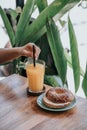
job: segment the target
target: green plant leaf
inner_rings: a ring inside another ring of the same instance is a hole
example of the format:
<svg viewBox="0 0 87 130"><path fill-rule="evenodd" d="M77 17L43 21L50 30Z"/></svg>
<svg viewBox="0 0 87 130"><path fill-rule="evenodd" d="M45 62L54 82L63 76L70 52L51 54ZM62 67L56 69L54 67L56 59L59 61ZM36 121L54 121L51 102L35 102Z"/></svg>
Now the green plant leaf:
<svg viewBox="0 0 87 130"><path fill-rule="evenodd" d="M45 34L46 30L46 27L45 26L37 32L35 36L34 34L29 40L32 42L36 42L40 37L41 39L41 36ZM37 0L37 2L36 3L39 10L39 12L40 12L46 8L47 6L47 0Z"/></svg>
<svg viewBox="0 0 87 130"><path fill-rule="evenodd" d="M86 68L84 76L82 83L82 88L84 92L86 97L87 97L87 65L86 63Z"/></svg>
<svg viewBox="0 0 87 130"><path fill-rule="evenodd" d="M72 68L72 60L70 54L69 56L69 52L68 54L66 50L64 50L65 58L66 56L67 63L70 68ZM84 76L84 71L80 66L80 74L83 78Z"/></svg>
<svg viewBox="0 0 87 130"><path fill-rule="evenodd" d="M31 36L29 40L32 42L35 42L41 38L46 32L46 27L45 26L40 30L38 31L36 35L33 35L32 38Z"/></svg>
<svg viewBox="0 0 87 130"><path fill-rule="evenodd" d="M73 72L74 78L75 88L75 92L77 92L79 87L80 81L80 64L79 60L78 47L76 38L72 23L71 22L70 18L68 16L68 28L69 32L70 44L71 54L72 62Z"/></svg>
<svg viewBox="0 0 87 130"><path fill-rule="evenodd" d="M15 39L14 33L9 21L4 10L1 8L1 5L0 8L0 13L2 18L6 29L9 37L12 45L14 45Z"/></svg>
<svg viewBox="0 0 87 130"><path fill-rule="evenodd" d="M36 4L37 4L39 11L40 12L42 12L47 6L48 5L47 0L37 0Z"/></svg>
<svg viewBox="0 0 87 130"><path fill-rule="evenodd" d="M32 13L34 8L35 0L27 0L27 1L23 9L23 11L21 15L18 23L16 33L15 42L18 46L18 43L22 42L21 41L21 37L23 36L21 36L23 33L25 29L27 24L29 23L30 19Z"/></svg>
<svg viewBox="0 0 87 130"><path fill-rule="evenodd" d="M45 83L54 87L63 87L63 85L62 81L59 76L55 75L45 75Z"/></svg>
<svg viewBox="0 0 87 130"><path fill-rule="evenodd" d="M56 68L59 75L63 82L64 84L66 82L66 78L67 64L63 49L63 47L60 39L60 35L57 27L54 21L51 19L49 23L48 22L46 28L47 26L47 35L49 43L50 48L52 53L55 65Z"/></svg>
<svg viewBox="0 0 87 130"><path fill-rule="evenodd" d="M61 17L74 6L81 0L56 0L52 2L48 7L44 9L32 24L28 27L26 29L24 32L24 34L21 40L22 44L25 43L29 42L31 37L36 35L39 30L42 29L45 24L48 17L51 17L49 18L56 16L54 15L59 14L57 15L58 19Z"/></svg>
<svg viewBox="0 0 87 130"><path fill-rule="evenodd" d="M8 8L8 12L11 16L13 20L15 20L18 14L16 11L17 10L14 10L10 8L9 10Z"/></svg>
<svg viewBox="0 0 87 130"><path fill-rule="evenodd" d="M66 23L66 21L59 19L59 21L62 27L64 27Z"/></svg>

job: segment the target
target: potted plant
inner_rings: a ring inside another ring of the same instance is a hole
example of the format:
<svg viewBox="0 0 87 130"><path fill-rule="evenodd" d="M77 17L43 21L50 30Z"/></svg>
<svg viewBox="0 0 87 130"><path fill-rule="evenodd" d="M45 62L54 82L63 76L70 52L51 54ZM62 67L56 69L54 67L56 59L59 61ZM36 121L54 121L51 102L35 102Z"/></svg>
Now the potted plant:
<svg viewBox="0 0 87 130"><path fill-rule="evenodd" d="M45 77L45 81L46 83L50 83L53 86L58 85L63 86L67 86L67 81L66 77L67 71L67 63L72 66L74 76L75 86L75 92L77 92L79 87L80 79L80 75L84 76L83 80L83 90L86 90L86 79L87 71L86 69L85 76L81 70L79 61L79 57L78 52L77 43L75 35L72 24L70 18L68 18L68 22L69 34L71 50L71 57L66 53L64 49L60 38L60 34L58 29L53 18L57 13L57 18L58 20L67 12L79 2L81 1L79 0L75 0L77 1L71 0L65 0L67 1L61 0L55 0L49 5L48 6L47 0L44 1L40 0L27 0L26 4L24 6L19 19L17 23L17 25L15 25L15 30L13 30L13 28L10 24L8 19L3 9L0 6L0 13L2 17L4 23L7 30L8 36L9 34L10 41L13 47L18 46L22 46L29 42L33 42L40 46L41 50L40 58L45 60L47 68L46 74ZM35 8L38 8L39 12L39 13L38 17L31 22L30 23L32 15L32 14ZM15 70L17 70L19 68L21 59L15 59L17 60L13 61L14 69ZM13 19L14 20L16 19L18 15L16 11L12 11L11 9L11 16ZM86 91L85 94L87 95Z"/></svg>

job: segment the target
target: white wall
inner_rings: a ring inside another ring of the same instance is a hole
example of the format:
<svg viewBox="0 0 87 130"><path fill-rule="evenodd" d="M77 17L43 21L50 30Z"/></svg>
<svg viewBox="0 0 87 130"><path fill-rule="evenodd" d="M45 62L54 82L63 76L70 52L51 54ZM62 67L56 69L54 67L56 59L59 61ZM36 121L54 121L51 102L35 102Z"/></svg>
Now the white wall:
<svg viewBox="0 0 87 130"><path fill-rule="evenodd" d="M0 0L0 6L3 8L10 8L15 9L16 5L15 2L15 0Z"/></svg>

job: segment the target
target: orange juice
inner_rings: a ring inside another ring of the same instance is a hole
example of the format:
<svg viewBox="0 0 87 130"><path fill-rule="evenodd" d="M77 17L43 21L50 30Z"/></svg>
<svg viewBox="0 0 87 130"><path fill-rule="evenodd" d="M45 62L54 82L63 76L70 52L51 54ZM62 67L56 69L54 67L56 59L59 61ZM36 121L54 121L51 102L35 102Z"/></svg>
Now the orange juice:
<svg viewBox="0 0 87 130"><path fill-rule="evenodd" d="M45 70L45 66L43 64L37 63L36 62L35 68L33 64L27 64L26 69L27 76L29 87L30 90L34 92L38 92L42 90L43 88L44 74Z"/></svg>

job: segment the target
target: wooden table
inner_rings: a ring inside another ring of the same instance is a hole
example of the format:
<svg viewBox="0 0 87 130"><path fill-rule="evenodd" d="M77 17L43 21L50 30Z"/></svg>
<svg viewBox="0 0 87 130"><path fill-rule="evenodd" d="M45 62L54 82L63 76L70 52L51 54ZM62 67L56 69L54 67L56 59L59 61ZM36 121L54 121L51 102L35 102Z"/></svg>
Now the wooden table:
<svg viewBox="0 0 87 130"><path fill-rule="evenodd" d="M27 82L26 78L15 74L3 79L5 80L0 81L0 130L87 130L87 100L80 97L78 97L76 98L77 102L75 107L72 109L67 111L61 112L52 112L44 110L39 107L36 102L37 98L36 96L27 96L26 90L27 86Z"/></svg>

